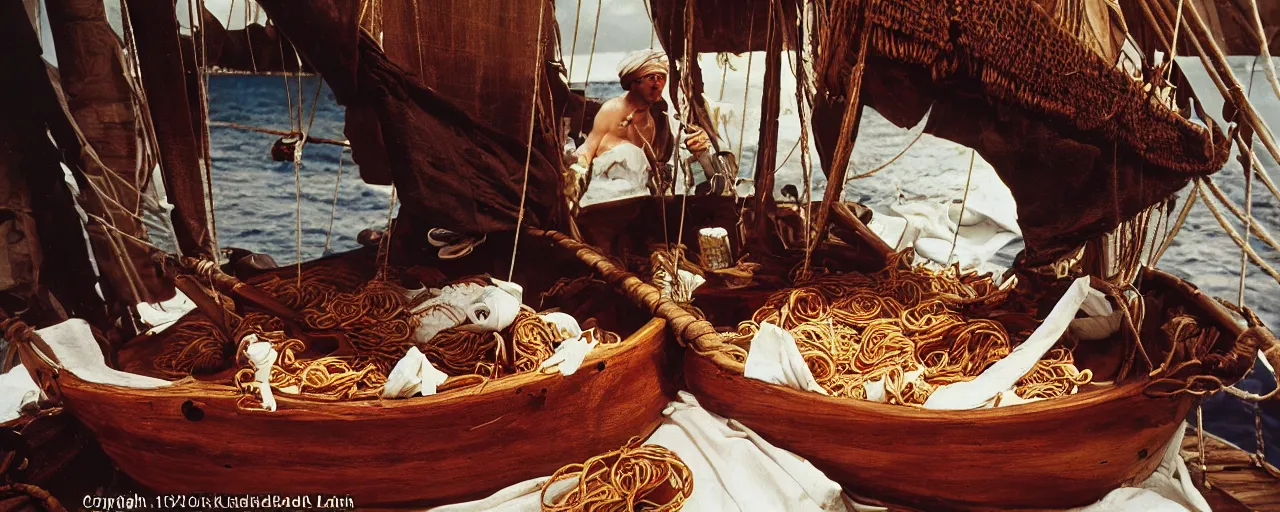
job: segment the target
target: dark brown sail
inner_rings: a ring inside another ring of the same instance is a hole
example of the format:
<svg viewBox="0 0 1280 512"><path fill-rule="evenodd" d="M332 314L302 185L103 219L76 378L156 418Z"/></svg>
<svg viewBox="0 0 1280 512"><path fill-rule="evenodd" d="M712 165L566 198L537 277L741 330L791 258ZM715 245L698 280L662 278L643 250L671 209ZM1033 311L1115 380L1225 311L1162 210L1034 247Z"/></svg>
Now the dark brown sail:
<svg viewBox="0 0 1280 512"><path fill-rule="evenodd" d="M884 0L870 4L871 34L861 101L900 126L913 126L932 108L926 132L976 148L1013 190L1026 243L1025 263L1034 267L1052 262L1181 189L1193 177L1217 172L1227 160L1229 141L1219 130L1203 128L1148 100L1147 92L1137 83L1085 46L1034 0L963 0L949 3ZM826 91L842 91L858 49L849 43L827 69L816 69ZM730 44L733 25L722 16L711 14L699 20L708 40L695 42L701 49ZM697 0L701 13L713 13L714 0ZM845 9L853 17L862 9Z"/></svg>
<svg viewBox="0 0 1280 512"><path fill-rule="evenodd" d="M385 56L369 36L357 33L357 3L352 0L328 0L309 3L307 9L295 9L285 0L270 0L259 2L302 55L324 78L340 103L351 108L367 108L377 119L392 177L403 203L400 215L414 218L414 224L445 228L472 235L514 229L519 213L525 173L526 141L505 134L478 121ZM534 150L528 168L527 196L523 223L527 226L552 226L564 219L558 166ZM359 141L353 140L353 154L360 154Z"/></svg>
<svg viewBox="0 0 1280 512"><path fill-rule="evenodd" d="M67 124L76 134L75 140L61 141L72 154L72 162L84 175L88 187L80 191L80 203L92 217L87 226L97 263L105 281L106 292L116 305L131 305L141 302L157 302L173 297L173 287L165 283L153 260L154 249L141 243L148 238L139 216L141 198L150 176L150 161L140 157L139 138L140 130L118 40L107 21L102 0L48 0L46 6L58 56L60 83L67 111L75 122Z"/></svg>
<svg viewBox="0 0 1280 512"><path fill-rule="evenodd" d="M22 313L25 320L37 325L48 325L71 316L83 318L100 327L107 326L104 303L93 288L97 281L73 198L65 181L58 150L49 139L50 125L48 120L59 108L49 83L49 69L43 58L39 41L20 2L4 2L0 7L0 44L6 50L0 53L0 64L7 72L0 74L0 231L6 242L0 246L0 307L8 313Z"/></svg>

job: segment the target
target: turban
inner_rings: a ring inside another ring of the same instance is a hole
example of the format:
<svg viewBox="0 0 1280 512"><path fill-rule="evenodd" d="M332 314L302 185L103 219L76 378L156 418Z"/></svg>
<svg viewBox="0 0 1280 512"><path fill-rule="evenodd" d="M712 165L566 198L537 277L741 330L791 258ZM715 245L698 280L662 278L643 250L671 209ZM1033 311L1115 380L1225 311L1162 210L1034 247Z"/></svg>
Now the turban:
<svg viewBox="0 0 1280 512"><path fill-rule="evenodd" d="M632 83L636 80L652 73L659 73L665 76L668 72L668 65L666 55L661 52L653 50L640 50L629 54L618 64L618 73L621 85L624 90L629 89Z"/></svg>

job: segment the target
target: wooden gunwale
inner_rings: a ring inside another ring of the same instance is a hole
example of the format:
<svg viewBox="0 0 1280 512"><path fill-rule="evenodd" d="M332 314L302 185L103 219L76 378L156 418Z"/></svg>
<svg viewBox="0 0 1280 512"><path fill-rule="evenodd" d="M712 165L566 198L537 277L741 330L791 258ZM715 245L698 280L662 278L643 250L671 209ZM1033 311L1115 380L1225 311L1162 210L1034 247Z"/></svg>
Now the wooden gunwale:
<svg viewBox="0 0 1280 512"><path fill-rule="evenodd" d="M311 399L277 392L275 395L279 410L273 412L254 409L243 409L242 414L264 414L274 416L285 414L309 414L325 412L366 412L371 409L393 410L426 406L465 398L481 392L500 391L534 385L554 379L558 372L549 370L541 372L527 372L492 380L486 383L452 389L429 396L417 396L412 398L388 400L377 399L340 401ZM21 343L19 349L24 361L32 360L42 368L57 372L58 387L67 386L78 389L129 395L141 398L158 398L189 397L201 394L232 393L238 396L240 391L234 386L208 382L189 377L175 381L171 386L149 389L142 389L90 382L79 378L70 371L50 367L33 352L28 355L22 352L31 348ZM661 334L666 328L666 321L660 318L653 318L616 346L599 346L588 354L580 367L585 368L608 360L614 356L633 349L638 343Z"/></svg>

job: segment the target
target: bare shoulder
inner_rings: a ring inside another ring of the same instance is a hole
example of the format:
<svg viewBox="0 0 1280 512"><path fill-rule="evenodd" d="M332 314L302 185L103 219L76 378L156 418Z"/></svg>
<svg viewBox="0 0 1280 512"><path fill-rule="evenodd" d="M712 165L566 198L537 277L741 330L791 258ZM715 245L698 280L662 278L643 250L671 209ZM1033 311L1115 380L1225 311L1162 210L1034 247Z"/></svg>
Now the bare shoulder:
<svg viewBox="0 0 1280 512"><path fill-rule="evenodd" d="M604 102L596 116L597 119L613 123L620 122L629 113L626 102L624 97L617 97Z"/></svg>

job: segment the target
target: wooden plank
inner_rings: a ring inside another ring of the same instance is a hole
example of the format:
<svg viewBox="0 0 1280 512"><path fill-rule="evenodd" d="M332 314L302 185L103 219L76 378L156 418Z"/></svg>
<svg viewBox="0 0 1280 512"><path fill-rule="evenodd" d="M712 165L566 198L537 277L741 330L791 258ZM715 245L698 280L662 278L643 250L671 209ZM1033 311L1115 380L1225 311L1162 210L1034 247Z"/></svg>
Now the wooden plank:
<svg viewBox="0 0 1280 512"><path fill-rule="evenodd" d="M1192 473L1192 479L1215 511L1230 510L1280 510L1280 479L1253 465L1250 454L1213 436L1205 436L1205 455L1207 480L1202 474L1199 458L1198 439L1194 431L1189 431L1182 442L1181 453Z"/></svg>

